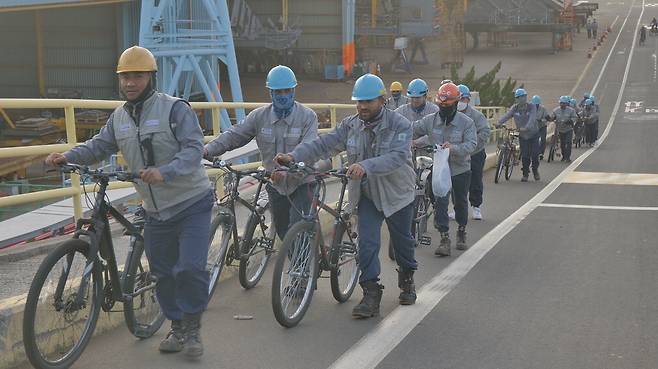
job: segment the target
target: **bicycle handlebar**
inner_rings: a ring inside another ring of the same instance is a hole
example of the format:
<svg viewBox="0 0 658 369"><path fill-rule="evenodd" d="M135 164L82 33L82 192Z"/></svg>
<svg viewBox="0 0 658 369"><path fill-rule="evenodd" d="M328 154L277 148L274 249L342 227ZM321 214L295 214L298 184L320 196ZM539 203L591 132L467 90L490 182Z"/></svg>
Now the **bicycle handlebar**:
<svg viewBox="0 0 658 369"><path fill-rule="evenodd" d="M70 163L69 163L59 165L60 169L63 173L72 173L76 172L82 175L88 175L92 177L100 179L103 178L115 178L120 181L129 182L133 182L137 179L140 179L141 177L139 173L126 172L122 171L106 172L101 169L91 169L87 166Z"/></svg>
<svg viewBox="0 0 658 369"><path fill-rule="evenodd" d="M212 164L205 164L206 167L225 170L239 176L261 176L264 178L268 178L271 176L271 172L268 171L261 167L256 169L246 170L238 170L233 168L231 164L225 161L220 159L212 160Z"/></svg>

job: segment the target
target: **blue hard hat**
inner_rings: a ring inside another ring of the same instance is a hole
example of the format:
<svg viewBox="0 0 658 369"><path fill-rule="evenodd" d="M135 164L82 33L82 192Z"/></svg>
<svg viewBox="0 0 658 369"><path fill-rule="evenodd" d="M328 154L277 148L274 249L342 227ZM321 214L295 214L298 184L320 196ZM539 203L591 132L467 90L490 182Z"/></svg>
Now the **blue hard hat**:
<svg viewBox="0 0 658 369"><path fill-rule="evenodd" d="M573 107L577 106L577 100L572 98L572 100L571 98L569 102Z"/></svg>
<svg viewBox="0 0 658 369"><path fill-rule="evenodd" d="M589 106L593 105L593 101L592 100L588 98L588 100L587 98L584 102L584 105Z"/></svg>
<svg viewBox="0 0 658 369"><path fill-rule="evenodd" d="M352 100L371 100L376 98L382 96L386 95L386 89L383 82L380 77L368 73L358 78L354 85L352 96Z"/></svg>
<svg viewBox="0 0 658 369"><path fill-rule="evenodd" d="M527 94L527 93L524 88L520 88L515 91L515 98L517 97L526 96Z"/></svg>
<svg viewBox="0 0 658 369"><path fill-rule="evenodd" d="M426 95L428 90L428 86L426 82L424 80L420 79L413 79L409 84L407 90L407 96L410 97L421 97Z"/></svg>
<svg viewBox="0 0 658 369"><path fill-rule="evenodd" d="M266 87L271 90L279 90L295 88L297 85L297 81L294 73L288 66L278 65L270 70L267 76Z"/></svg>
<svg viewBox="0 0 658 369"><path fill-rule="evenodd" d="M592 102L594 105L596 102L595 96L591 95L590 94L589 98Z"/></svg>
<svg viewBox="0 0 658 369"><path fill-rule="evenodd" d="M531 103L534 104L538 105L541 104L541 99L539 95L534 95L532 98Z"/></svg>
<svg viewBox="0 0 658 369"><path fill-rule="evenodd" d="M589 92L585 92L583 95L583 97L587 99L587 98L591 98L589 97L591 96Z"/></svg>
<svg viewBox="0 0 658 369"><path fill-rule="evenodd" d="M470 98L471 96L470 90L467 85L461 84L457 86L459 90L462 98L465 97Z"/></svg>
<svg viewBox="0 0 658 369"><path fill-rule="evenodd" d="M559 98L559 102L560 104L564 103L569 104L570 102L570 98L567 96L562 96Z"/></svg>

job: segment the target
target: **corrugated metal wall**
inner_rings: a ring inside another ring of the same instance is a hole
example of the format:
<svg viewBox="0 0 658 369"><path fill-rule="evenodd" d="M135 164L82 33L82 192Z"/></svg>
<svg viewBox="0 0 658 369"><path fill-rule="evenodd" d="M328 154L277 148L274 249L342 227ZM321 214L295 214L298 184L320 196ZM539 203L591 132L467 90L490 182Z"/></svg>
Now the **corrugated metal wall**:
<svg viewBox="0 0 658 369"><path fill-rule="evenodd" d="M14 13L0 14L0 60L0 97L34 97L38 95L38 90L36 54L35 22L33 13Z"/></svg>
<svg viewBox="0 0 658 369"><path fill-rule="evenodd" d="M79 91L83 98L105 99L117 97L116 77L113 73L119 50L124 41L118 39L119 11L120 5L110 5L46 10L40 11L43 47L44 80L47 94L57 88L61 91ZM37 70L37 40L34 11L0 14L0 28L2 35L0 42L0 96L7 97L39 97Z"/></svg>

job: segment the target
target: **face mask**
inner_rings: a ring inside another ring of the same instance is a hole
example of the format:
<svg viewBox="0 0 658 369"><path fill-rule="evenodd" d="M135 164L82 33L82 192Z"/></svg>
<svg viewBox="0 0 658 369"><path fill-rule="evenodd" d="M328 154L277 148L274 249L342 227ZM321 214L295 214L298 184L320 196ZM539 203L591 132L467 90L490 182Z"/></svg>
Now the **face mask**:
<svg viewBox="0 0 658 369"><path fill-rule="evenodd" d="M461 112L466 110L467 106L468 108L468 103L461 101L459 101L457 105L457 110Z"/></svg>
<svg viewBox="0 0 658 369"><path fill-rule="evenodd" d="M393 91L392 96L396 99L400 98L401 94L401 92L394 92Z"/></svg>
<svg viewBox="0 0 658 369"><path fill-rule="evenodd" d="M439 113L440 117L447 121L445 122L450 122L454 116L457 110L457 105L455 104L450 104L452 105L444 106L440 105L439 108Z"/></svg>
<svg viewBox="0 0 658 369"><path fill-rule="evenodd" d="M295 94L294 90L286 94L276 94L272 91L271 93L273 105L275 112L280 119L289 115L294 105L294 100Z"/></svg>

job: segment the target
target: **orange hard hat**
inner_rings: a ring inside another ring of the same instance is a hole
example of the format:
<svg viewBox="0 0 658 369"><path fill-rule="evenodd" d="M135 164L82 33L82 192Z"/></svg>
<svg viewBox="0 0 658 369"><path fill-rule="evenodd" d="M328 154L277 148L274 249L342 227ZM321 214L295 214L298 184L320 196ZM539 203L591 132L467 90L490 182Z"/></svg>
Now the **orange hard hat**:
<svg viewBox="0 0 658 369"><path fill-rule="evenodd" d="M458 86L453 83L445 83L438 89L436 97L436 103L445 106L450 105L456 103L460 98L461 94L459 90Z"/></svg>

